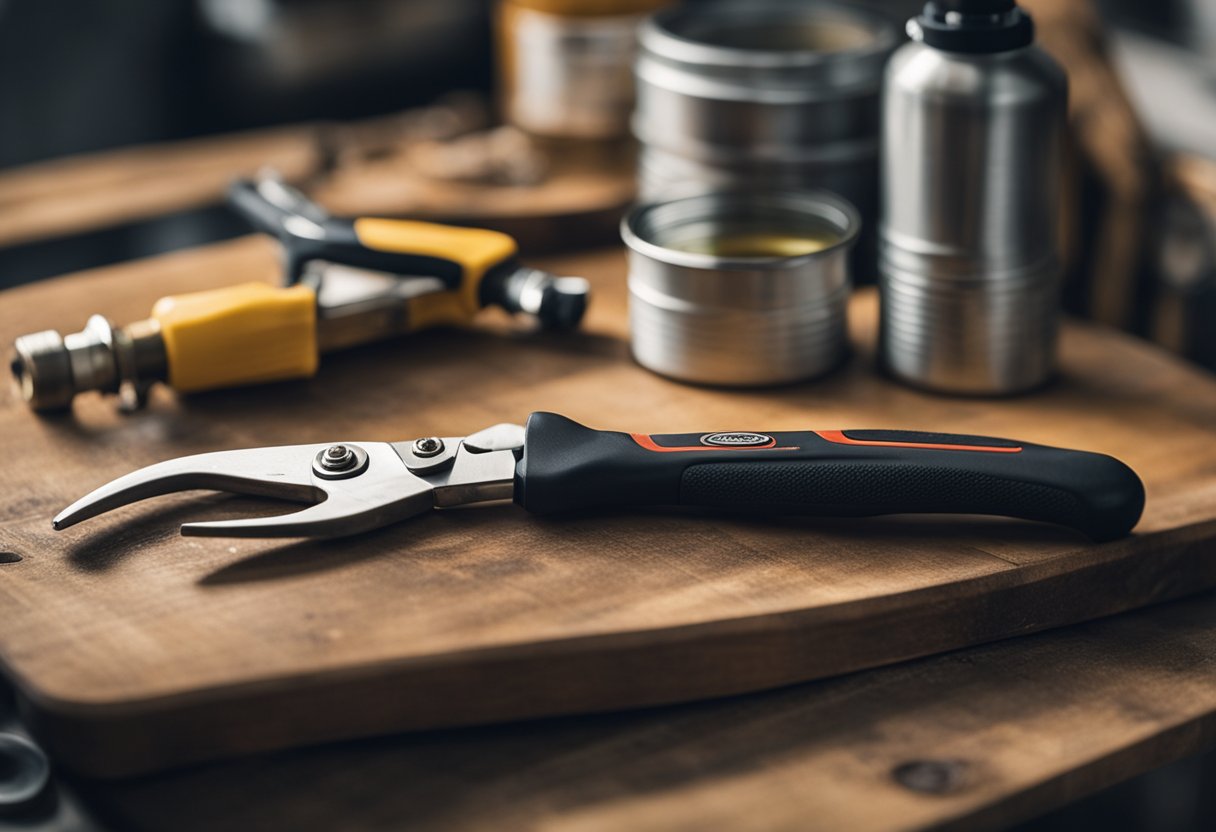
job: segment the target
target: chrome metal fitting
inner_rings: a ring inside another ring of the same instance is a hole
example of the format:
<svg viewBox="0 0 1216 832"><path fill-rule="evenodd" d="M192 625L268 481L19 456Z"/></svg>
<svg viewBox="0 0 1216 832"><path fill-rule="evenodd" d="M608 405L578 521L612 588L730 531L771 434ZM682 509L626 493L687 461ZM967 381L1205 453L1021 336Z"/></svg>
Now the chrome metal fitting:
<svg viewBox="0 0 1216 832"><path fill-rule="evenodd" d="M125 407L137 407L145 401L148 389L155 381L163 380L167 372L167 361L159 329L154 321L145 321L123 328L116 328L102 315L93 315L82 331L64 336L52 329L19 337L15 341L10 368L21 395L34 410L46 412L69 408L76 394L93 390L122 395Z"/></svg>
<svg viewBox="0 0 1216 832"><path fill-rule="evenodd" d="M558 276L535 268L522 267L498 279L491 278L483 283L483 303L494 303L513 313L524 313L534 317L544 329L567 330L577 327L584 316L590 298L590 283L581 277Z"/></svg>

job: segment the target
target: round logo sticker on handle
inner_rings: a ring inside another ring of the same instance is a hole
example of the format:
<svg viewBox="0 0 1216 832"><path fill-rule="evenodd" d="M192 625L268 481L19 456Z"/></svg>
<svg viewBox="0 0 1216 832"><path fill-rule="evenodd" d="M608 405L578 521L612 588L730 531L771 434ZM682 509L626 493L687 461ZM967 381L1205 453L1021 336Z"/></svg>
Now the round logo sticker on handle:
<svg viewBox="0 0 1216 832"><path fill-rule="evenodd" d="M749 432L720 432L703 435L700 440L701 444L714 447L727 447L750 448L762 447L774 445L776 441L773 437L765 434Z"/></svg>

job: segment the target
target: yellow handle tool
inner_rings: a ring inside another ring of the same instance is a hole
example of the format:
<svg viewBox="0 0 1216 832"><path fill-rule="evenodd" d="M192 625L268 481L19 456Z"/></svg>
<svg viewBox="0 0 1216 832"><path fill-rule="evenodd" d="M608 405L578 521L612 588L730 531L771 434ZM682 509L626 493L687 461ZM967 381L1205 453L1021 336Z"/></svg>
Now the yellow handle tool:
<svg viewBox="0 0 1216 832"><path fill-rule="evenodd" d="M179 391L190 392L309 376L316 372L320 353L435 326L465 323L490 304L535 318L546 328L570 328L580 322L589 296L586 280L556 276L518 264L515 240L496 231L394 219L329 217L317 206L275 180L237 182L230 193L234 206L260 229L276 236L284 246L287 286L253 283L160 299L148 319L118 329L102 316L93 316L83 331L62 337L53 329L17 338L12 369L27 402L39 412L66 408L77 393L92 390L120 394L127 407L141 406L152 384L163 381Z"/></svg>
<svg viewBox="0 0 1216 832"><path fill-rule="evenodd" d="M319 264L336 264L400 276L429 279L433 290L415 295L409 309L415 319L413 330L436 324L460 323L469 320L484 306L500 306L508 311L533 316L547 329L569 329L580 324L589 297L586 281L560 277L519 265L516 242L509 236L495 231L397 219L332 217L301 194L274 179L240 180L229 191L230 204L256 228L277 238L284 249L287 283L306 282Z"/></svg>
<svg viewBox="0 0 1216 832"><path fill-rule="evenodd" d="M143 405L151 385L163 381L182 393L311 376L318 366L318 308L315 290L305 285L278 287L262 283L247 283L224 288L161 298L147 319L119 328L101 315L92 315L83 331L63 336L51 329L17 338L12 369L25 400L38 412L56 411L68 407L77 393L93 390L120 395L127 409Z"/></svg>
<svg viewBox="0 0 1216 832"><path fill-rule="evenodd" d="M316 295L309 286L276 287L260 283L247 283L225 288L163 298L154 305L151 317L158 327L165 355L168 384L178 391L188 392L311 376L318 367Z"/></svg>
<svg viewBox="0 0 1216 832"><path fill-rule="evenodd" d="M371 218L353 220L352 228L361 247L393 259L395 269L411 268L399 258L420 261L412 264L413 270L425 274L450 270L457 278L447 282L457 284L452 288L420 295L410 300L409 311L416 329L437 325L460 323L472 318L483 306L481 294L483 278L499 270L516 273L517 244L509 235L485 229L463 228L415 221Z"/></svg>

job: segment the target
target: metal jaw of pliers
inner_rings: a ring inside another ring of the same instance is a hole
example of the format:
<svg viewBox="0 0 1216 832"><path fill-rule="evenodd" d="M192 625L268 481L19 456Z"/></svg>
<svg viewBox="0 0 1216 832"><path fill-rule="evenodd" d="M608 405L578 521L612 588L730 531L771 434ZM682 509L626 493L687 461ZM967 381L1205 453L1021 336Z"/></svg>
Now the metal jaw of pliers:
<svg viewBox="0 0 1216 832"><path fill-rule="evenodd" d="M336 537L372 530L425 512L433 508L508 499L513 496L516 461L523 448L524 428L502 423L467 437L430 437L396 443L354 442L284 446L204 453L153 464L109 482L67 507L54 518L53 526L58 531L105 512L147 498L186 490L205 489L309 503L305 509L272 517L187 523L180 528L183 535L229 537Z"/></svg>

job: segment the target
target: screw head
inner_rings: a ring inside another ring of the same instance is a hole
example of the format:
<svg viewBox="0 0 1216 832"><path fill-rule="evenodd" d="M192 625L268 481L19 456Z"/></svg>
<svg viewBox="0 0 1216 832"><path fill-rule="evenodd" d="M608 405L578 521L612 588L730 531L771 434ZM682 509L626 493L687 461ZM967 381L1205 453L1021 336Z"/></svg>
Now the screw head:
<svg viewBox="0 0 1216 832"><path fill-rule="evenodd" d="M412 447L412 451L415 456L426 458L432 457L442 453L445 447L444 442L439 437L426 437L415 440Z"/></svg>
<svg viewBox="0 0 1216 832"><path fill-rule="evenodd" d="M348 469L356 463L356 455L350 448L344 445L339 444L328 447L322 454L320 460L320 465L328 471L343 471Z"/></svg>
<svg viewBox="0 0 1216 832"><path fill-rule="evenodd" d="M313 471L316 476L329 480L345 479L357 476L367 469L370 460L366 451L356 445L335 444L318 451L313 461Z"/></svg>

